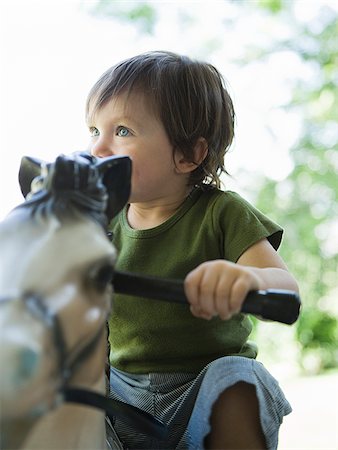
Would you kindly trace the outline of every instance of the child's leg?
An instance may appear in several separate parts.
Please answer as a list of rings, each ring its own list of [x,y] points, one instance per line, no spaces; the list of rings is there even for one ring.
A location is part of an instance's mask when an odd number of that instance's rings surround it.
[[[249,358],[234,356],[227,356],[214,361],[207,366],[201,373],[203,377],[190,418],[187,430],[189,439],[188,446],[179,448],[200,449],[205,447],[216,449],[263,449],[276,450],[278,445],[278,432],[284,416],[291,412],[291,408],[278,383],[262,364]]]
[[[265,439],[260,424],[258,402],[254,385],[243,382],[239,382],[223,392],[213,406],[211,418],[211,431],[205,440],[205,445],[207,449],[229,449],[233,450],[238,449],[266,449]]]

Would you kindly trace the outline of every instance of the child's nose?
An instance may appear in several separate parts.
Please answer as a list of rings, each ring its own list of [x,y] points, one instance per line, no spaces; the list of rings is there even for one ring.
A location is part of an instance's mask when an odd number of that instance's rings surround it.
[[[91,148],[90,150],[92,155],[96,157],[101,158],[105,157],[112,156],[115,154],[113,147],[113,146],[105,141],[98,140]]]

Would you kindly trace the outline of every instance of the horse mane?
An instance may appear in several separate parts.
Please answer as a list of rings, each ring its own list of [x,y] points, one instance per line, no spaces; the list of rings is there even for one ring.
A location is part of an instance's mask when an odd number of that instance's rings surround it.
[[[107,220],[106,211],[108,200],[108,195],[106,187],[103,183],[102,176],[96,166],[91,156],[87,154],[82,153],[69,157],[62,155],[57,158],[55,162],[41,167],[41,174],[33,179],[30,193],[26,196],[26,201],[16,208],[20,208],[29,209],[32,216],[41,220],[55,217],[62,222],[79,217],[79,215],[85,216],[97,222],[103,227],[107,227]]]
[[[61,223],[78,217],[81,215],[89,218],[97,222],[104,228],[107,226],[107,218],[105,212],[105,206],[103,209],[101,205],[107,203],[101,199],[97,200],[98,199],[89,198],[81,193],[77,194],[65,191],[59,194],[49,194],[28,200],[17,207],[16,209],[30,209],[30,213],[32,217],[39,218],[40,220],[47,219],[51,217],[56,217]]]

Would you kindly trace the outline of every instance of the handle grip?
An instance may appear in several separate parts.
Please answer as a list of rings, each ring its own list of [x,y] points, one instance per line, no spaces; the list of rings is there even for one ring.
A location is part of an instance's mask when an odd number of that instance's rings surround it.
[[[296,321],[299,315],[301,303],[298,295],[296,292],[285,290],[276,290],[270,289],[249,292],[242,306],[241,312],[255,315],[265,319],[272,320],[291,325]],[[184,304],[188,303],[184,291],[183,281],[164,279],[125,272],[115,271],[113,277],[113,283],[114,291],[118,293],[155,299]]]

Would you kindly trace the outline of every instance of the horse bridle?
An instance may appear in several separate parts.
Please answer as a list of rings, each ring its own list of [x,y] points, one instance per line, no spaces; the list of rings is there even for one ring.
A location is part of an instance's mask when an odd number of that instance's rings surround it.
[[[42,322],[47,328],[51,330],[53,342],[57,352],[61,391],[66,387],[71,375],[75,373],[76,369],[95,349],[97,344],[98,344],[104,330],[102,326],[82,347],[79,351],[73,350],[70,356],[67,356],[67,348],[62,329],[58,315],[48,310],[41,297],[35,294],[26,294],[23,299],[27,309],[31,315]]]
[[[143,433],[148,434],[161,439],[165,438],[167,434],[167,428],[164,423],[146,412],[135,407],[87,389],[73,387],[68,385],[69,380],[77,368],[96,348],[101,339],[105,328],[102,326],[80,350],[72,357],[67,356],[67,351],[66,344],[58,315],[48,310],[41,297],[35,294],[26,294],[23,298],[26,307],[30,314],[41,322],[51,330],[53,342],[58,353],[58,363],[61,382],[60,381],[59,395],[57,399],[57,403],[61,401],[81,404],[93,407],[104,411],[112,422],[116,416],[120,418]]]

